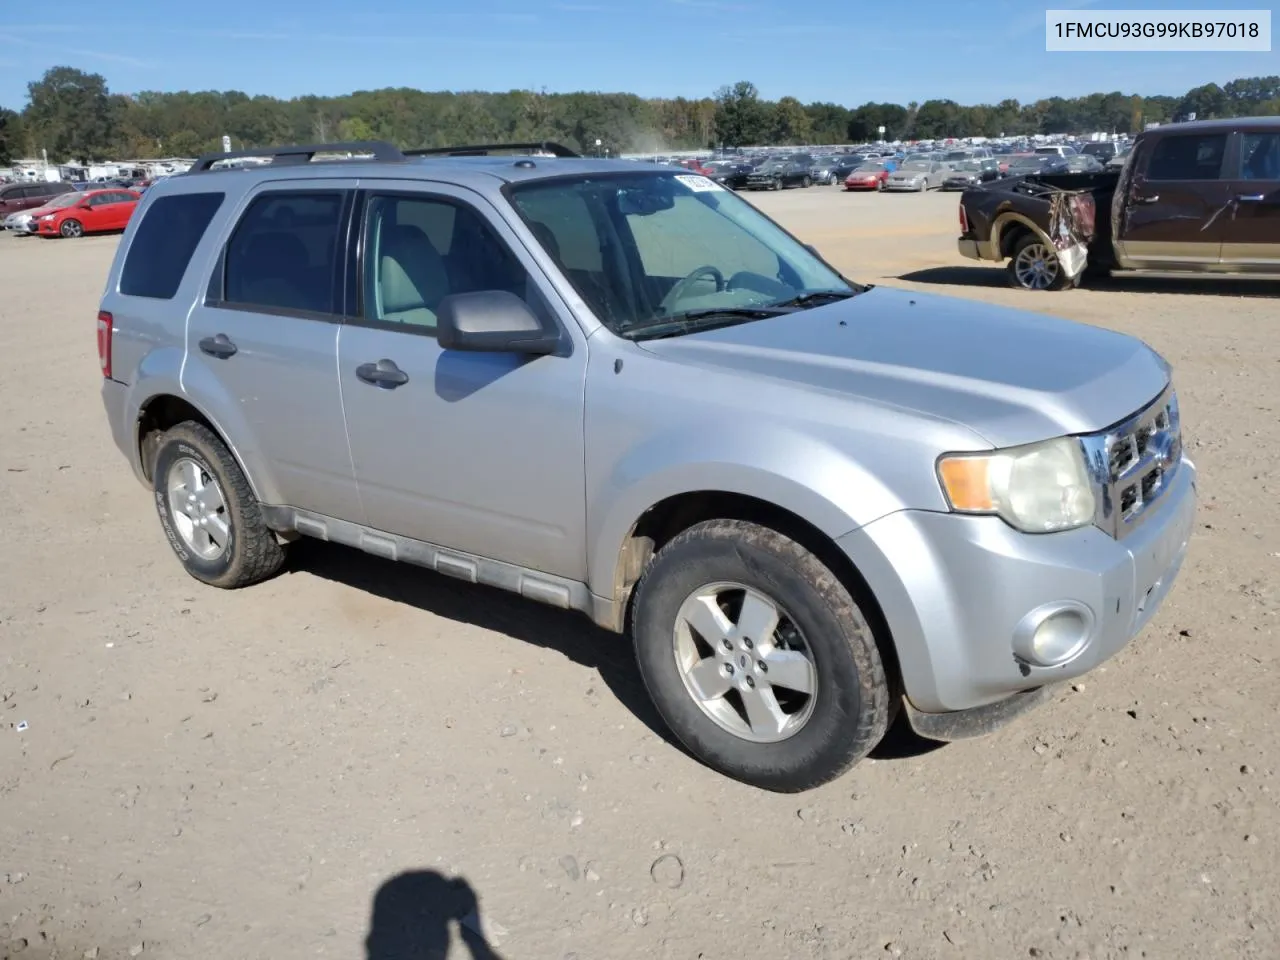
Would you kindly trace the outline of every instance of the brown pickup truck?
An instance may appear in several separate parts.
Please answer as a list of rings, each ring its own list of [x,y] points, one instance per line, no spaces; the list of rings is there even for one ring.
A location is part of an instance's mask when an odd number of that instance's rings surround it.
[[[1258,117],[1179,123],[1158,127],[1139,134],[1123,168],[1098,173],[1037,175],[993,182],[966,190],[961,196],[959,253],[974,260],[1007,261],[1010,284],[1035,291],[1076,287],[1088,274],[1133,271],[1239,275],[1280,274],[1280,117]]]

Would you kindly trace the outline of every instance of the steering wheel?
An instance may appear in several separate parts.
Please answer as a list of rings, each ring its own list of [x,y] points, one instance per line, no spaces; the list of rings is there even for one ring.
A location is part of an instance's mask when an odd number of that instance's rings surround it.
[[[663,313],[672,313],[672,307],[681,300],[695,283],[705,277],[710,277],[714,279],[717,293],[722,292],[726,289],[725,279],[720,269],[713,265],[705,265],[697,268],[675,284],[663,298],[659,306]]]

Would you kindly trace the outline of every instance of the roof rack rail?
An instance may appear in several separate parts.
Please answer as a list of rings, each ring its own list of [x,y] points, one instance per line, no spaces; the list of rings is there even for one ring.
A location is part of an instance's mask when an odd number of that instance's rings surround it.
[[[431,148],[419,148],[402,151],[404,155],[409,157],[420,156],[486,156],[496,151],[521,150],[530,151],[539,150],[559,158],[578,158],[582,155],[554,141],[540,141],[493,144],[466,145]]]
[[[372,140],[365,141],[340,142],[251,149],[226,152],[211,152],[198,157],[187,172],[195,173],[208,171],[217,162],[246,158],[270,158],[275,165],[309,163],[318,153],[359,153],[372,154],[375,161],[404,161],[406,155],[393,145],[385,141]]]

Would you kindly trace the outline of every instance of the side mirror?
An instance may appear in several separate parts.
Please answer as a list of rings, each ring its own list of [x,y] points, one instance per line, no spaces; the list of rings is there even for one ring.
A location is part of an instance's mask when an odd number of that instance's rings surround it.
[[[437,307],[437,341],[443,349],[478,352],[498,352],[543,355],[555,353],[561,340],[555,331],[548,332],[523,300],[506,291],[491,290],[451,295],[444,298]]]

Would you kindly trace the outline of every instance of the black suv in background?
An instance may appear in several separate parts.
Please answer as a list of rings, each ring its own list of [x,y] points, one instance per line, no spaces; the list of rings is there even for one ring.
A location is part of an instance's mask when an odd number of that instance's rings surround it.
[[[726,160],[714,160],[706,165],[712,172],[707,175],[716,182],[732,190],[740,190],[746,186],[748,178],[754,169],[753,164],[744,160]]]
[[[1092,156],[1104,165],[1119,154],[1119,149],[1117,144],[1111,141],[1097,141],[1084,144],[1079,151],[1083,154]]]
[[[769,159],[757,167],[746,179],[745,188],[749,190],[778,190],[791,186],[810,187],[812,183],[813,157],[806,154],[797,154],[789,157]]]

